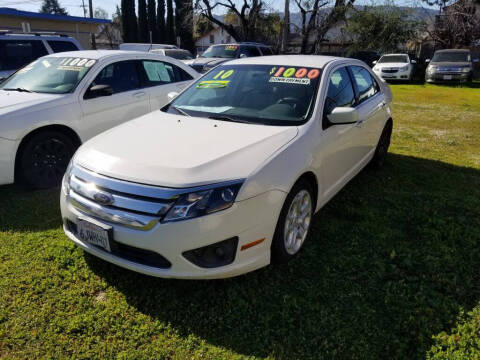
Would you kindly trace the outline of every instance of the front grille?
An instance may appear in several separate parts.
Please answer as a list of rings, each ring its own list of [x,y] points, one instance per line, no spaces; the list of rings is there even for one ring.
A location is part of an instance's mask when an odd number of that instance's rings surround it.
[[[155,226],[168,211],[175,201],[175,194],[156,187],[122,181],[97,174],[78,166],[74,166],[70,178],[70,186],[69,201],[76,209],[91,216],[108,222],[120,224],[125,226],[142,230],[148,230]]]
[[[385,73],[394,73],[398,72],[398,69],[382,69],[382,72]]]
[[[462,72],[462,68],[458,67],[438,67],[438,71],[444,73],[458,73]]]
[[[159,268],[163,269],[167,269],[171,267],[171,263],[167,259],[161,255],[155,252],[148,250],[138,248],[131,246],[118,242],[113,239],[110,239],[110,246],[111,250],[110,254],[114,255],[123,259],[147,266]],[[67,219],[66,225],[67,229],[76,236],[77,230],[77,225],[71,221]],[[95,245],[91,245],[97,249],[106,253],[109,253],[102,248]]]

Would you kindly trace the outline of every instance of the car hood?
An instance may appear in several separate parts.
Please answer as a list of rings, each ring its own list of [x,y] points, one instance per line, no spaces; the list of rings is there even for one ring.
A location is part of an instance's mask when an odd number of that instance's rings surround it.
[[[13,112],[20,110],[28,110],[33,106],[46,103],[57,100],[64,97],[63,95],[53,94],[30,93],[24,92],[12,91],[8,91],[0,90],[0,116]]]
[[[407,65],[409,65],[409,63],[381,63],[376,65],[377,68],[398,68],[403,67]]]
[[[428,64],[431,65],[445,67],[460,67],[471,66],[471,63],[469,62],[436,62],[432,61]]]
[[[191,187],[231,180],[246,178],[273,154],[294,138],[298,132],[298,127],[257,125],[222,121],[203,118],[179,116],[158,111],[146,115],[112,129],[88,141],[80,148],[75,156],[76,163],[92,171],[115,178],[139,183],[178,188]]]

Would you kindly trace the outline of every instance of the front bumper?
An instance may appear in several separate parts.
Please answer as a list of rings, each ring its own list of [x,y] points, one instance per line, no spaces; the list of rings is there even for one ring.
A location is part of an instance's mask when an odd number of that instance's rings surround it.
[[[5,139],[0,137],[0,185],[14,183],[15,154],[17,146],[17,141]]]
[[[471,72],[448,72],[450,73],[442,72],[427,72],[425,76],[425,81],[429,83],[439,82],[463,82],[468,81],[468,79],[472,76]]]
[[[408,71],[399,71],[391,73],[387,73],[380,70],[376,70],[378,71],[374,71],[376,75],[383,79],[387,81],[394,80],[402,81],[409,80],[411,77],[411,71],[407,70]]]
[[[229,209],[194,219],[168,223],[157,222],[151,229],[145,230],[134,229],[98,218],[81,211],[71,203],[71,198],[62,191],[60,203],[65,233],[73,242],[89,253],[117,265],[131,270],[149,275],[168,278],[200,279],[224,278],[239,275],[270,264],[270,246],[280,211],[286,196],[283,191],[271,191],[243,201],[237,202]],[[104,224],[112,227],[113,233],[112,237],[115,242],[142,251],[153,252],[162,256],[171,264],[169,268],[150,266],[133,261],[121,256],[114,255],[96,246],[80,240],[68,224],[77,223],[79,217]],[[233,237],[238,237],[235,259],[231,264],[214,268],[202,268],[187,260],[182,254],[186,251],[216,243]],[[266,239],[255,246],[242,250],[242,246],[263,238]]]

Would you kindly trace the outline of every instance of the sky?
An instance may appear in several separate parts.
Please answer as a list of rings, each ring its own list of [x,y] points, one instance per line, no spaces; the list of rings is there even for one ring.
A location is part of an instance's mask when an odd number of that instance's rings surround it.
[[[43,0],[0,0],[0,7],[9,7],[21,10],[32,11],[37,12],[40,8]],[[77,16],[83,16],[82,0],[59,0],[60,5],[66,9],[70,15]],[[120,5],[120,0],[93,0],[93,8],[100,7],[106,10],[110,16],[115,12],[116,5]],[[284,5],[284,0],[265,0],[268,5],[275,10],[279,11],[283,11]],[[395,3],[404,6],[416,6],[423,5],[420,0],[396,0]],[[366,4],[372,4],[375,0],[358,0],[354,2],[359,5]],[[296,5],[294,5],[294,1],[291,0],[291,11],[296,13]],[[83,0],[86,6],[88,11],[88,0]],[[375,1],[375,3],[384,3],[384,1]]]

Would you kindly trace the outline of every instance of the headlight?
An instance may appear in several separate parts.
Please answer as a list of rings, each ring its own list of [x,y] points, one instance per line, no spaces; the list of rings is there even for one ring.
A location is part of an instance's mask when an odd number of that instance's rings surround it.
[[[438,69],[436,68],[438,67],[431,65],[429,65],[427,68],[427,72],[432,72]]]
[[[202,190],[181,195],[163,219],[163,222],[175,221],[194,218],[209,214],[226,209],[232,206],[241,187],[243,180],[241,181],[237,181],[222,185],[222,184],[217,185],[210,188],[202,188]]]
[[[71,171],[73,167],[73,158],[72,158],[69,163],[67,167],[66,171],[62,180],[62,190],[66,196],[67,194],[68,196],[70,189],[70,183]]]
[[[408,71],[409,67],[409,65],[405,65],[407,66],[404,66],[400,68],[399,69],[400,72],[407,71]]]
[[[373,71],[379,71],[380,69],[376,66],[374,66],[373,69]]]
[[[470,67],[463,67],[462,70],[462,72],[467,73],[470,71]]]

